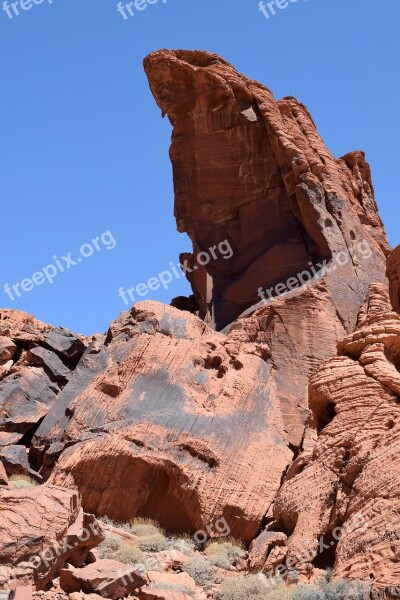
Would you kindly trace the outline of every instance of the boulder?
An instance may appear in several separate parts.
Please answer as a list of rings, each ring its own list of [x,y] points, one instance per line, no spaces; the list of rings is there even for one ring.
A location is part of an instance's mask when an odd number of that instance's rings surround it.
[[[6,444],[17,444],[28,431],[35,427],[40,420],[45,416],[60,390],[56,383],[53,383],[41,368],[22,366],[18,371],[9,375],[0,382],[0,433],[11,434],[6,437]]]
[[[39,422],[43,418],[70,376],[72,370],[76,365],[89,343],[88,339],[61,328],[55,328],[37,320],[32,316],[17,310],[0,309],[0,447],[22,443],[28,445]]]
[[[45,334],[42,341],[43,345],[58,354],[63,361],[74,367],[76,366],[83,355],[88,345],[82,336],[78,336],[66,329],[61,327],[59,328],[54,328]]]
[[[12,360],[17,351],[17,347],[11,339],[5,336],[0,336],[0,361],[7,361]]]
[[[55,353],[40,347],[36,347],[29,350],[26,355],[26,360],[29,365],[42,367],[53,380],[63,383],[67,381],[70,375],[70,369],[67,368]]]
[[[27,450],[25,446],[15,445],[12,445],[1,448],[0,446],[0,460],[3,464],[9,476],[16,475],[25,475],[40,483],[42,482],[42,477],[30,467],[28,459]]]
[[[82,514],[79,495],[75,492],[47,485],[29,488],[17,489],[0,487],[0,546],[1,568],[0,575],[4,582],[14,579],[21,579],[34,585],[36,589],[43,589],[55,576],[68,560],[72,562],[78,557],[82,563],[82,554],[87,553],[101,542],[103,535],[94,517]]]
[[[146,579],[131,566],[112,560],[107,559],[105,560],[99,560],[82,568],[78,569],[73,567],[68,569],[62,569],[60,575],[60,586],[68,594],[81,591],[87,594],[95,593],[104,598],[116,599],[125,597],[131,594],[147,583]]]
[[[255,539],[250,543],[248,563],[250,571],[272,570],[275,565],[268,568],[267,557],[271,563],[271,556],[276,549],[284,549],[287,545],[287,536],[285,533],[265,530]],[[280,564],[284,560],[280,560],[277,564]],[[282,554],[284,559],[286,551]]]
[[[43,476],[53,467],[49,481],[55,484],[78,489],[82,495],[84,509],[100,516],[106,515],[116,521],[127,521],[136,516],[154,518],[170,532],[195,532],[209,526],[213,535],[219,535],[216,525],[223,518],[231,535],[250,541],[257,532],[279,486],[282,475],[292,456],[285,437],[282,420],[271,382],[271,367],[252,351],[244,351],[221,334],[216,333],[195,316],[155,302],[142,302],[112,324],[105,344],[100,350],[86,355],[34,436],[32,453],[36,463],[44,462]],[[70,447],[69,439],[77,442]]]

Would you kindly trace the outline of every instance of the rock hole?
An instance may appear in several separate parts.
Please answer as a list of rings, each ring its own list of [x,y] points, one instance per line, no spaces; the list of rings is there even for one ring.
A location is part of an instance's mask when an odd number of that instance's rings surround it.
[[[204,365],[206,369],[214,369],[218,370],[220,367],[222,363],[222,361],[221,357],[217,356],[210,356],[205,359]]]
[[[326,406],[320,408],[316,416],[317,428],[318,434],[320,434],[328,424],[332,421],[336,414],[335,405],[334,403],[327,403]]]
[[[323,536],[323,540],[324,548],[322,552],[319,552],[312,562],[312,565],[316,568],[325,570],[328,569],[333,569],[335,564],[336,558],[336,554],[337,540],[335,540],[331,532],[330,532]],[[327,548],[324,546],[328,546]]]

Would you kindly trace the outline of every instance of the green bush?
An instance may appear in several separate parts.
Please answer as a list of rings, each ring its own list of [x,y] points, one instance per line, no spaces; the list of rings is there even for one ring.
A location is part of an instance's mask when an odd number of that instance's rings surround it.
[[[268,590],[262,580],[262,578],[257,575],[248,575],[244,577],[229,578],[223,581],[217,593],[217,600],[268,600]]]
[[[110,533],[106,533],[105,538],[98,547],[99,557],[102,559],[115,559],[116,554],[120,548],[121,544],[120,538],[114,534]]]
[[[160,527],[157,522],[150,519],[136,518],[131,520],[129,524],[129,528],[131,533],[139,537],[145,537],[157,534],[162,534],[163,536],[165,532]]]
[[[138,544],[141,550],[148,552],[159,552],[167,549],[167,539],[163,534],[159,533],[151,534],[145,536],[141,536],[138,541]]]
[[[241,544],[232,540],[222,540],[220,541],[213,542],[206,546],[205,552],[208,559],[211,564],[224,569],[229,570],[234,563],[236,558],[245,558],[247,554],[245,550]]]
[[[202,557],[197,557],[197,556],[190,559],[186,565],[184,566],[184,570],[192,577],[198,586],[206,588],[210,587],[213,584],[219,582],[219,578],[215,571],[214,567],[211,565],[209,561]]]
[[[116,560],[125,564],[130,565],[141,564],[145,563],[146,557],[142,550],[132,543],[128,542],[122,542],[119,547],[116,551],[113,557]]]

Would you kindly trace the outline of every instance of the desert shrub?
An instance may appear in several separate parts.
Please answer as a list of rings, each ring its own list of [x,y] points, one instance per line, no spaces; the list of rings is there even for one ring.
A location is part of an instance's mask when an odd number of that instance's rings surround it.
[[[323,592],[323,600],[362,600],[364,595],[360,582],[351,582],[343,580],[336,580],[338,581],[324,582],[320,585]]]
[[[293,600],[362,600],[363,596],[362,585],[358,582],[350,582],[342,580],[336,581],[321,581],[314,585],[308,585],[298,586],[293,593]]]
[[[161,533],[154,533],[156,534],[151,534],[139,537],[138,544],[141,550],[148,552],[159,552],[167,549],[167,540],[165,536]]]
[[[158,534],[164,534],[164,532],[155,520],[140,518],[136,518],[131,520],[129,524],[130,530],[131,533],[139,537],[143,537]]]
[[[268,590],[260,577],[256,575],[249,575],[244,577],[229,578],[223,581],[218,591],[216,596],[218,600],[244,600],[268,600]]]
[[[184,567],[184,569],[194,580],[198,586],[207,588],[213,584],[219,582],[219,578],[215,571],[214,567],[210,564],[208,560],[202,557],[192,557]]]
[[[169,548],[176,550],[189,557],[193,555],[196,548],[196,544],[193,538],[187,535],[180,536],[173,536],[168,538],[167,542]]]
[[[197,592],[193,588],[180,584],[176,584],[168,582],[164,582],[160,581],[162,582],[153,583],[148,586],[152,589],[166,590],[175,592],[179,592],[188,595],[192,596]]]
[[[113,558],[116,560],[129,565],[142,564],[145,562],[146,558],[142,550],[132,543],[126,542],[122,542],[119,547],[115,552]]]
[[[9,482],[12,483],[13,487],[19,489],[29,488],[34,487],[39,485],[40,484],[28,476],[24,475],[13,475],[9,478]]]
[[[121,542],[119,537],[110,533],[105,534],[105,538],[98,547],[99,555],[101,559],[114,559],[116,554],[120,548]]]
[[[9,591],[2,589],[0,589],[0,600],[7,600],[9,595]]]
[[[284,584],[280,584],[282,585],[277,585],[270,588],[267,592],[266,599],[269,600],[293,600],[293,589]]]
[[[205,552],[208,559],[211,564],[227,570],[233,565],[236,558],[246,558],[246,552],[241,544],[232,540],[222,540],[213,542],[207,545]]]
[[[293,591],[293,600],[324,600],[325,596],[321,588],[313,585],[302,585],[298,587]]]

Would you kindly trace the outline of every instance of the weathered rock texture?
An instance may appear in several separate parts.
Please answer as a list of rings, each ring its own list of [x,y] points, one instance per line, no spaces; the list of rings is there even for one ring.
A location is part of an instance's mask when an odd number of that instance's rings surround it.
[[[360,309],[366,299],[370,283],[385,282],[386,258],[389,248],[376,205],[369,167],[362,152],[353,152],[336,161],[328,151],[305,107],[293,98],[275,101],[270,91],[259,83],[248,79],[217,55],[201,52],[163,50],[149,55],[144,64],[155,100],[174,126],[170,153],[174,171],[175,213],[179,231],[188,233],[193,244],[193,254],[181,256],[193,271],[187,274],[203,318],[220,330],[248,309],[243,318],[231,326],[242,340],[262,340],[268,344],[274,369],[273,377],[290,442],[295,448],[300,445],[307,416],[307,381],[322,362],[335,354],[337,343],[355,327]],[[234,253],[228,260],[217,249],[225,239]],[[204,266],[203,251],[209,253],[212,247],[217,257]],[[298,291],[300,272],[303,283],[319,273],[307,288]],[[294,292],[277,300],[268,299],[283,292],[287,284]],[[263,288],[267,306],[257,306],[259,288]],[[180,299],[176,306],[185,306]]]
[[[0,447],[17,444],[28,445],[37,426],[55,401],[57,396],[68,380],[86,348],[86,340],[62,328],[55,328],[38,321],[30,315],[19,311],[3,309],[0,312]]]
[[[58,457],[50,482],[67,487],[77,487],[82,495],[85,510],[121,521],[142,515],[154,518],[170,531],[197,531],[223,517],[228,522],[232,535],[249,540],[256,534],[280,484],[281,478],[292,456],[284,435],[282,418],[271,380],[271,366],[263,360],[263,345],[252,344],[250,348],[213,331],[196,316],[153,302],[136,304],[130,313],[124,313],[112,324],[104,346],[93,353],[90,347],[71,379],[35,435],[32,455],[38,467],[43,462],[42,474],[47,476]]]
[[[360,297],[365,296],[371,277],[381,280],[384,269],[383,255],[388,247],[375,202],[370,170],[362,152],[353,152],[336,161],[328,151],[304,105],[293,98],[275,101],[270,91],[259,83],[246,78],[219,56],[205,52],[163,50],[149,55],[144,64],[154,96],[164,115],[168,116],[174,127],[170,154],[173,166],[175,190],[175,213],[179,231],[188,233],[193,243],[193,254],[185,257],[194,271],[188,275],[202,315],[207,316],[219,329],[231,322],[247,308],[258,301],[257,289],[274,286],[326,259],[331,260],[338,251],[348,251],[356,240],[368,240],[373,250],[374,258],[368,266],[359,260],[351,261],[343,278],[327,277],[328,292],[346,328],[354,324],[360,304]],[[197,256],[228,239],[234,255],[227,261],[220,254],[203,267],[206,258]]]
[[[274,513],[277,522],[290,537],[287,544],[287,559],[302,555],[307,541],[315,543],[322,535],[328,548],[300,566],[301,571],[310,575],[313,566],[334,566],[334,576],[368,580],[379,588],[399,584],[400,562],[400,472],[397,467],[400,438],[400,315],[392,310],[384,286],[371,286],[370,298],[361,313],[359,327],[339,344],[337,357],[324,364],[311,379],[309,390],[309,400],[319,437],[313,451],[299,457],[292,467],[276,499]],[[336,546],[334,531],[336,527],[344,527],[345,533]],[[358,521],[358,527],[348,526]]]
[[[108,334],[87,339],[44,324],[19,311],[0,310],[0,564],[7,570],[16,567],[19,579],[43,588],[68,561],[76,568],[63,570],[62,583],[67,592],[93,591],[115,597],[138,588],[122,589],[116,565],[86,565],[89,549],[102,538],[98,530],[82,546],[78,532],[95,520],[86,512],[124,522],[136,516],[154,518],[170,532],[216,531],[215,522],[224,518],[233,536],[252,543],[248,567],[268,572],[302,554],[305,546],[323,537],[328,547],[297,565],[303,579],[313,575],[319,567],[333,566],[335,576],[366,579],[379,589],[400,584],[400,508],[397,461],[400,433],[400,250],[390,251],[376,206],[369,167],[362,152],[353,152],[336,161],[323,144],[305,107],[291,97],[277,102],[267,88],[242,76],[221,57],[203,52],[161,51],[146,57],[145,67],[155,99],[174,126],[171,150],[175,188],[175,211],[179,231],[189,233],[194,253],[182,256],[195,297],[174,299],[174,307],[143,301],[112,322]],[[31,490],[14,490],[6,475],[25,474],[48,483]],[[185,598],[185,594],[159,589],[143,579],[139,598]],[[32,555],[54,544],[61,550],[53,560],[35,568],[24,563]],[[336,545],[334,531],[346,526],[346,534]],[[73,550],[59,545],[65,535]],[[386,273],[390,281],[390,306]]]
[[[91,548],[97,546],[104,537],[94,517],[83,513],[80,507],[80,498],[76,492],[47,485],[25,489],[0,488],[0,586],[11,580],[33,583],[37,589],[43,589],[61,569],[66,561],[79,566],[84,563]]]

